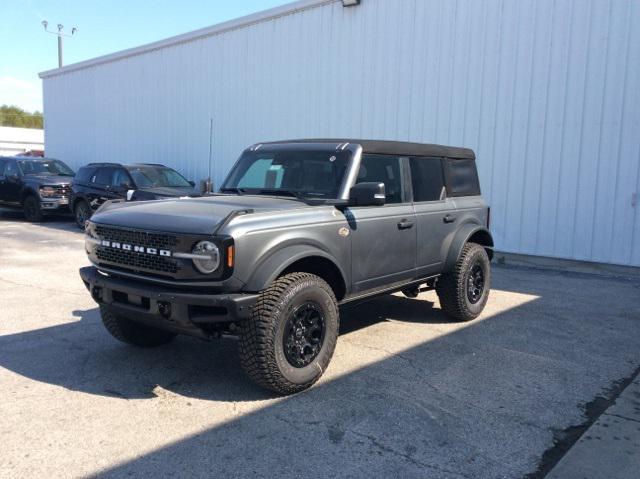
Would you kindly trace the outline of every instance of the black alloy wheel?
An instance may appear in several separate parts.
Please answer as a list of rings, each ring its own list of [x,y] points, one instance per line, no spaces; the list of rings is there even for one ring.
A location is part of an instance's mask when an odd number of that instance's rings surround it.
[[[484,271],[481,262],[476,262],[472,267],[469,272],[467,280],[467,296],[470,303],[475,304],[481,299],[484,289]]]
[[[325,322],[324,315],[320,306],[315,301],[307,301],[294,309],[288,319],[283,332],[283,347],[285,356],[287,360],[293,367],[302,368],[310,364],[318,355],[323,345],[325,333]]]
[[[26,220],[30,222],[38,222],[42,221],[43,217],[40,207],[40,203],[38,199],[34,195],[30,195],[25,198],[23,206],[24,215]]]

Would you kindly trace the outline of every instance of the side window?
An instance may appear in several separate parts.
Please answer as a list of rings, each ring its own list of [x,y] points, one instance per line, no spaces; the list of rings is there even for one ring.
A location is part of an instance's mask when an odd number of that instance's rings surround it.
[[[16,161],[10,159],[6,161],[4,173],[7,176],[19,175],[19,171],[18,166]]]
[[[402,176],[402,171],[400,167],[400,157],[384,155],[363,155],[356,183],[369,182],[382,182],[385,184],[386,198],[386,203],[402,203],[403,199]]]
[[[95,168],[84,167],[79,169],[74,179],[74,183],[89,183],[94,174],[96,170]]]
[[[128,174],[124,168],[117,168],[114,172],[111,185],[117,187],[122,187],[126,185],[131,185],[131,180]]]
[[[103,168],[99,168],[96,173],[95,177],[94,182],[95,183],[102,186],[111,185],[113,177],[115,172],[115,168],[111,167],[105,167]]]
[[[455,197],[480,195],[480,187],[476,168],[475,161],[470,159],[446,159],[446,171],[449,194]]]
[[[5,174],[5,160],[1,159],[0,160],[0,176],[4,176]]]
[[[411,157],[410,162],[413,194],[414,202],[435,201],[442,199],[444,184],[444,180],[442,162],[440,158],[425,158]]]

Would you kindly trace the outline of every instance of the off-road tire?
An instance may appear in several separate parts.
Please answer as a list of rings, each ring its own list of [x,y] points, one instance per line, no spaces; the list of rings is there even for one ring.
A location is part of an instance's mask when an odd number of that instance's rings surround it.
[[[35,223],[43,221],[43,214],[40,207],[40,201],[35,195],[31,194],[26,196],[23,202],[23,210],[25,218],[27,221]]]
[[[74,216],[76,223],[80,229],[85,230],[85,221],[89,219],[91,215],[91,209],[88,203],[83,200],[79,200],[76,204],[74,208]]]
[[[313,274],[296,272],[281,276],[267,289],[261,293],[249,319],[240,324],[240,333],[239,350],[242,367],[251,379],[261,386],[283,395],[297,393],[310,387],[317,381],[326,369],[334,352],[339,330],[339,313],[336,298],[330,286],[321,278]],[[295,367],[288,361],[284,349],[284,338],[286,323],[297,308],[311,300],[320,307],[324,318],[324,338],[316,357],[306,367]]]
[[[102,322],[109,333],[118,340],[131,345],[148,348],[160,346],[169,343],[176,337],[175,333],[148,326],[117,315],[106,306],[100,306],[100,311]]]
[[[491,281],[490,261],[486,251],[481,245],[474,243],[467,243],[464,247],[453,270],[442,275],[436,283],[436,289],[442,310],[450,317],[458,321],[469,321],[474,319],[481,313],[485,306],[489,296]],[[480,265],[484,274],[484,285],[481,298],[473,304],[468,297],[468,280],[474,265]]]

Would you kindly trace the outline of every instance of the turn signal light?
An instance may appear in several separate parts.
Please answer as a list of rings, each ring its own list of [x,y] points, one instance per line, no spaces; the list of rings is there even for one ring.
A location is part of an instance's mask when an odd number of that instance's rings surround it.
[[[234,247],[235,246],[231,245],[227,247],[227,266],[231,269],[234,265]]]

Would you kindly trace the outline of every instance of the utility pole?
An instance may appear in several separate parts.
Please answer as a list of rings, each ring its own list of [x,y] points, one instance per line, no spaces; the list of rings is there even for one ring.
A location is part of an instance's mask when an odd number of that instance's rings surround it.
[[[61,23],[57,25],[57,32],[48,30],[48,22],[45,20],[41,22],[41,23],[44,28],[45,32],[56,35],[57,36],[58,50],[58,66],[60,69],[63,65],[63,37],[70,37],[74,35],[78,30],[75,26],[71,30],[71,34],[64,34],[63,31],[64,27]]]

